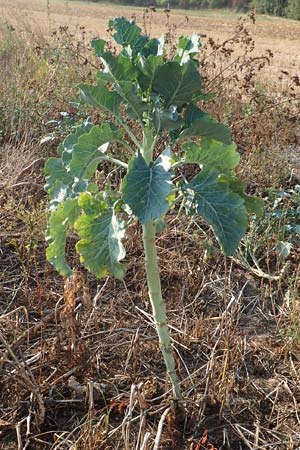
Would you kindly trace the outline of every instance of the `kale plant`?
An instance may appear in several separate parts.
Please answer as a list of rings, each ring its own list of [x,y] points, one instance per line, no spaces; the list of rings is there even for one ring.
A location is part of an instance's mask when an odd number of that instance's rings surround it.
[[[125,268],[122,262],[126,252],[122,243],[128,224],[135,220],[139,221],[142,227],[149,295],[161,349],[176,399],[182,400],[180,385],[176,372],[166,315],[166,304],[162,296],[156,244],[156,234],[168,212],[176,206],[189,215],[201,215],[213,230],[224,254],[232,256],[247,229],[248,215],[257,212],[261,206],[259,200],[244,194],[245,186],[234,174],[239,161],[239,156],[229,128],[216,120],[197,106],[198,102],[210,99],[203,91],[197,58],[200,46],[199,35],[179,38],[176,56],[167,57],[164,39],[149,38],[133,21],[120,17],[108,22],[120,52],[111,52],[103,39],[94,40],[91,44],[104,67],[96,73],[97,82],[93,85],[83,84],[79,86],[82,101],[106,113],[111,119],[95,126],[88,120],[77,128],[58,148],[59,157],[48,159],[46,166],[46,190],[50,197],[49,217],[46,237],[48,245],[47,258],[62,276],[68,277],[73,273],[65,258],[66,235],[71,228],[76,231],[78,238],[76,249],[85,267],[98,278],[111,274],[119,280],[125,275]],[[108,187],[100,192],[93,176],[102,162],[118,167],[123,175],[122,184],[119,188]],[[191,181],[186,180],[180,169],[192,163],[199,170]],[[112,151],[117,145],[118,153]]]

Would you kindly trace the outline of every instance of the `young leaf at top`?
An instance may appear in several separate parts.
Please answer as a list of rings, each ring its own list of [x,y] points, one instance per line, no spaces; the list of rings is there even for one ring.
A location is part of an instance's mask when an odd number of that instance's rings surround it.
[[[137,26],[134,21],[129,21],[123,17],[119,17],[109,21],[109,27],[116,31],[113,37],[115,41],[119,44],[123,46],[126,55],[131,58],[135,58],[138,53],[148,56],[151,54],[157,54],[160,46],[160,43],[158,39],[149,39],[147,35],[142,35],[140,27]]]
[[[248,219],[247,211],[244,204],[244,200],[237,194],[231,191],[228,183],[219,179],[219,173],[216,169],[209,167],[205,167],[191,182],[184,186],[185,204],[187,209],[190,214],[198,213],[203,217],[212,228],[216,236],[225,255],[232,255],[235,251],[241,239],[244,235],[247,229]]]
[[[163,57],[160,55],[151,55],[147,58],[141,55],[140,55],[137,62],[139,70],[138,80],[140,88],[144,92],[148,90],[152,93],[152,88],[155,72],[158,67],[164,64]]]
[[[177,54],[174,59],[175,60],[181,64],[185,64],[187,62],[191,59],[194,60],[194,58],[199,52],[201,44],[200,43],[200,38],[199,34],[195,33],[190,37],[182,36],[181,36],[178,43],[177,48]]]
[[[141,35],[141,29],[136,25],[134,21],[129,21],[123,17],[118,17],[109,21],[109,27],[116,31],[113,36],[115,42],[125,47],[129,46],[133,55],[135,55],[140,52],[148,41],[148,37],[145,35]]]
[[[123,181],[122,190],[124,194],[124,200],[143,224],[152,219],[157,219],[165,214],[169,208],[168,197],[171,191],[172,186],[171,184],[172,172],[170,168],[170,158],[165,154],[161,154],[156,161],[148,166],[141,155],[132,159],[128,168],[128,172]]]
[[[175,61],[171,61],[160,66],[156,69],[153,80],[153,90],[155,91],[163,97],[165,106],[166,108],[172,105],[181,106],[192,101],[193,97],[201,93],[201,81],[199,71],[193,62],[189,61],[183,65],[181,65]]]
[[[105,66],[104,70],[98,73],[97,77],[100,81],[103,79],[112,83],[114,89],[122,99],[122,103],[124,103],[131,118],[142,121],[144,112],[149,111],[149,106],[138,94],[138,87],[136,81],[138,76],[138,72],[137,68],[128,57],[120,54],[116,57],[108,52],[104,52],[101,58]]]

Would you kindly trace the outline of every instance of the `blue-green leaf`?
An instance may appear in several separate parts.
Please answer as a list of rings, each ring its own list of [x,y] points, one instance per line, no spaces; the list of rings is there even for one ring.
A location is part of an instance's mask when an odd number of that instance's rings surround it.
[[[140,72],[138,78],[139,85],[144,92],[149,89],[151,93],[153,81],[156,69],[164,63],[162,55],[154,56],[156,55],[151,55],[147,58],[143,57],[145,56],[140,56],[138,61],[138,65]]]
[[[114,116],[119,117],[119,107],[122,102],[122,98],[116,91],[112,91],[108,89],[105,82],[99,80],[98,85],[94,85],[80,84],[79,86],[81,93],[81,99],[85,102],[92,106],[99,108],[112,113]]]
[[[183,123],[184,123],[182,119],[179,115],[177,111],[177,107],[173,105],[172,104],[169,108],[161,110],[160,109],[156,109],[154,114],[153,117],[155,127],[157,131],[169,130],[176,130],[182,127]]]
[[[80,136],[77,143],[74,147],[69,167],[72,175],[80,179],[89,179],[94,173],[109,143],[121,140],[124,134],[124,130],[116,128],[112,123],[104,122],[101,127],[99,126],[95,126],[87,133]]]
[[[218,141],[203,137],[200,144],[196,144],[195,142],[188,142],[183,145],[183,149],[185,150],[184,163],[190,163],[213,167],[217,169],[221,172],[228,172],[235,168],[239,164],[240,157],[236,149],[236,144],[233,143],[228,145]]]
[[[119,44],[123,46],[126,55],[131,58],[135,58],[139,54],[143,54],[144,56],[155,55],[159,54],[161,50],[161,42],[157,39],[149,39],[147,35],[141,34],[141,29],[136,25],[134,21],[130,21],[123,17],[119,17],[109,21],[109,26],[117,32],[113,36],[114,40]]]
[[[192,101],[193,97],[201,93],[201,81],[198,69],[192,61],[188,61],[186,64],[182,65],[175,61],[171,61],[160,66],[156,69],[153,80],[153,89],[164,98],[165,107],[172,105],[181,106]]]
[[[236,193],[231,191],[228,183],[224,181],[219,180],[219,172],[215,169],[210,167],[206,167],[184,188],[185,196],[185,202],[188,212],[192,214],[197,213],[201,215],[212,228],[218,240],[225,255],[231,255],[234,253],[246,231],[248,222],[247,211],[242,197]]]
[[[244,192],[246,187],[245,183],[234,176],[226,175],[220,175],[220,180],[228,183],[231,191],[237,193],[243,198],[248,214],[253,214],[259,217],[263,214],[264,207],[264,203],[262,199],[258,197],[248,195]]]
[[[89,131],[93,125],[92,119],[89,117],[81,124],[77,126],[74,132],[68,135],[60,146],[59,145],[58,151],[61,156],[62,159],[65,166],[67,166],[70,161],[74,145],[77,143],[79,136],[80,136],[85,133],[89,132]]]
[[[46,252],[47,259],[62,276],[71,276],[72,271],[67,262],[65,256],[66,239],[68,230],[72,227],[80,212],[80,209],[78,205],[78,201],[75,197],[71,199],[68,199],[60,204],[58,206],[50,215],[46,232],[46,241],[48,245]]]
[[[116,86],[121,97],[123,98],[125,105],[127,105],[126,110],[127,115],[131,118],[138,121],[142,122],[143,120],[144,114],[149,112],[149,104],[140,97],[137,92],[137,87],[136,83],[125,81],[120,82],[118,87]]]
[[[102,39],[94,39],[93,41],[92,39],[91,45],[95,52],[97,56],[102,57],[105,51],[105,49],[106,41]]]
[[[99,72],[97,76],[101,78],[101,74],[106,74],[105,79],[109,81],[117,83],[121,81],[133,81],[137,79],[137,75],[138,73],[137,69],[130,59],[122,54],[115,56],[108,52],[104,52],[101,59],[105,66],[103,71]]]
[[[231,132],[228,127],[212,118],[209,114],[202,111],[194,105],[190,104],[187,108],[185,115],[186,128],[179,134],[179,139],[187,138],[197,136],[204,136],[224,143],[225,144],[231,144]]]
[[[118,218],[114,212],[114,209],[103,202],[94,200],[92,196],[87,193],[82,193],[79,199],[79,204],[84,212],[77,220],[74,226],[81,240],[75,246],[81,257],[81,261],[85,266],[89,270],[96,276],[100,278],[110,273],[120,280],[124,276],[125,270],[123,266],[120,262],[125,256],[125,250],[121,241],[125,233],[125,225],[123,221]]]
[[[116,31],[113,37],[116,42],[124,47],[129,46],[133,55],[135,55],[141,52],[148,40],[147,36],[141,34],[141,29],[136,25],[134,21],[130,21],[123,17],[118,17],[109,21],[109,26]]]
[[[65,167],[61,158],[56,158],[52,157],[47,160],[44,170],[46,177],[45,191],[50,195],[51,201],[50,207],[52,208],[57,206],[57,204],[65,200],[66,198],[71,196],[72,186],[74,182],[74,178],[70,174]]]
[[[148,166],[141,155],[132,159],[128,168],[128,172],[123,181],[122,190],[124,194],[124,200],[143,224],[152,219],[156,219],[164,215],[169,210],[169,205],[167,197],[170,195],[172,184],[171,185],[172,172],[170,169],[170,159],[166,154],[162,154],[155,162]]]

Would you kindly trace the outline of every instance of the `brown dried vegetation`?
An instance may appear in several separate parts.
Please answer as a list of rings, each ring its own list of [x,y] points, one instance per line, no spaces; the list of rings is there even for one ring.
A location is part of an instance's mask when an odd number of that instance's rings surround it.
[[[175,417],[148,301],[139,228],[134,224],[129,227],[125,244],[127,251],[127,275],[122,283],[109,278],[99,281],[86,274],[69,246],[68,254],[77,270],[73,279],[63,281],[46,262],[44,236],[46,199],[43,192],[43,162],[55,149],[72,125],[88,115],[88,111],[69,104],[70,98],[76,100],[76,83],[90,78],[96,64],[89,49],[86,28],[81,28],[76,35],[66,25],[57,29],[49,36],[32,30],[25,21],[15,25],[1,21],[0,61],[2,69],[0,77],[1,106],[0,203],[0,449],[72,449],[76,450],[145,449],[155,448],[181,450],[269,449],[292,450],[300,445],[300,405],[299,243],[295,243],[287,259],[282,260],[276,248],[282,223],[276,229],[272,214],[253,224],[236,257],[226,259],[220,255],[209,231],[201,222],[180,217],[176,210],[168,218],[168,228],[158,238],[163,290],[167,301],[173,342],[186,405],[186,416],[183,421]],[[216,92],[216,98],[206,105],[213,114],[231,125],[242,159],[240,170],[247,179],[251,191],[263,195],[270,206],[267,188],[281,188],[285,191],[299,183],[299,72],[282,69],[281,79],[273,75],[265,77],[273,63],[272,47],[259,54],[251,32],[255,20],[254,16],[237,23],[231,37],[218,41],[212,33],[203,38],[201,69],[208,92]],[[144,25],[149,30],[165,23],[171,44],[176,34],[186,33],[184,17],[180,17],[181,25],[176,27],[177,16],[149,11],[144,14]],[[98,175],[98,183],[104,182],[107,176],[104,168]],[[109,182],[118,182],[117,172]],[[102,118],[94,111],[95,122]]]

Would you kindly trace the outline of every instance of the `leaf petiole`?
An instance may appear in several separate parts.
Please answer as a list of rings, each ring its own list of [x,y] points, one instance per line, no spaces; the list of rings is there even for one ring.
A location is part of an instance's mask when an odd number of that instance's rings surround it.
[[[111,162],[112,163],[116,165],[125,169],[129,168],[128,167],[128,165],[124,162],[113,157],[108,155],[102,155],[94,159],[91,163],[92,164],[96,162],[105,161]]]

